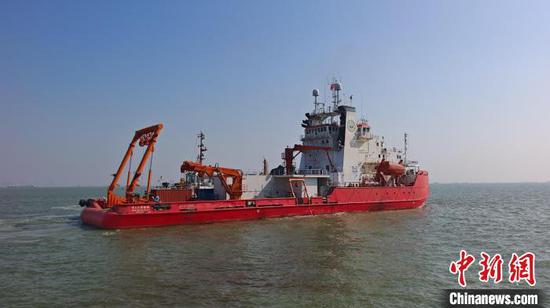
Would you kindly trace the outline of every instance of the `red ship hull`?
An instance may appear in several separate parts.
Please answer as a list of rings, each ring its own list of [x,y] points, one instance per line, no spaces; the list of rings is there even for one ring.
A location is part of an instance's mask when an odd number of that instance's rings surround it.
[[[96,227],[109,229],[151,227],[184,224],[195,224],[239,220],[247,220],[278,217],[315,215],[353,212],[413,209],[424,205],[429,195],[428,172],[420,171],[417,176],[415,183],[411,186],[389,187],[335,187],[331,193],[325,198],[313,197],[310,202],[301,203],[295,198],[269,198],[242,200],[222,200],[145,203],[134,203],[126,205],[121,205],[106,209],[101,208],[97,203],[84,208],[81,214],[82,223]]]

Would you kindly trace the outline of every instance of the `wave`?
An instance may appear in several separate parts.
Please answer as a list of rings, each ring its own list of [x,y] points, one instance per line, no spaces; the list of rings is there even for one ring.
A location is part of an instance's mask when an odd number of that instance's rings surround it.
[[[52,215],[36,216],[24,217],[8,219],[4,219],[0,220],[0,231],[14,231],[18,229],[25,229],[34,226],[44,225],[61,224],[73,223],[80,220],[79,215],[70,214],[66,215]]]
[[[82,208],[77,204],[73,204],[75,205],[58,206],[51,207],[51,209],[55,209],[68,210],[79,210]]]
[[[102,232],[102,236],[112,236],[117,234],[120,230],[116,230],[114,231],[106,231]]]
[[[15,229],[16,229],[14,225],[8,221],[6,220],[0,219],[0,231],[11,231]]]

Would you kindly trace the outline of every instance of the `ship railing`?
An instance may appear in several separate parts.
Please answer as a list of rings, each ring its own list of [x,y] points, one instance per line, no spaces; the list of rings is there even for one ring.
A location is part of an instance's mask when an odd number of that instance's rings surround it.
[[[296,170],[293,174],[298,175],[329,175],[328,171],[324,169],[298,169],[300,170]],[[286,173],[284,169],[275,169],[270,173],[273,175],[285,175]]]
[[[328,172],[324,169],[301,169],[297,171],[298,174],[303,175],[328,175]]]
[[[285,175],[285,171],[284,168],[276,168],[272,170],[271,170],[270,174],[273,175]]]
[[[242,171],[243,175],[261,175],[261,172],[257,170],[244,170]]]
[[[360,182],[340,182],[342,183],[337,183],[337,185],[335,186],[342,187],[358,187],[362,186],[362,183]]]

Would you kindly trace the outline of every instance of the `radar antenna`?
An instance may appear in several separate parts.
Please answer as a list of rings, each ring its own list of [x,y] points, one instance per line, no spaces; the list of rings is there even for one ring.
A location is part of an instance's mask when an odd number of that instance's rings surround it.
[[[332,91],[333,105],[333,110],[336,110],[339,105],[341,102],[340,96],[340,92],[342,89],[341,83],[340,83],[335,79],[330,85],[330,90]]]

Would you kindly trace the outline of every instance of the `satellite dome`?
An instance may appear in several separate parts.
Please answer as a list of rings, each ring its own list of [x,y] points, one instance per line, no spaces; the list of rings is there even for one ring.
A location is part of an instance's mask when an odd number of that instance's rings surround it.
[[[319,90],[317,89],[313,89],[312,92],[312,96],[317,97],[319,96]]]

